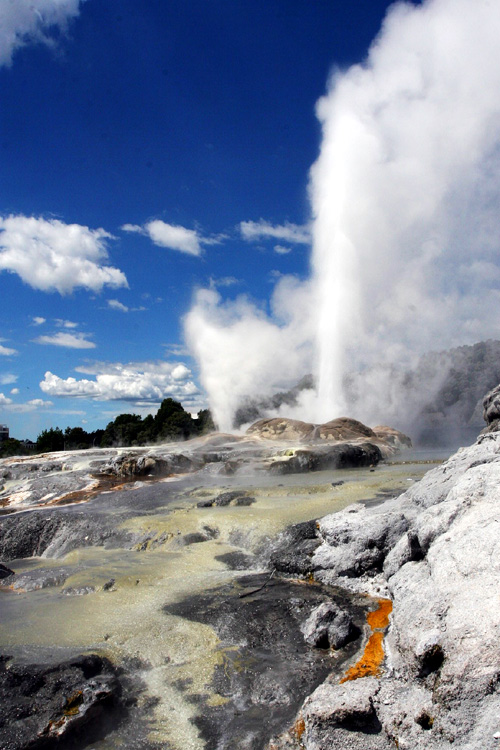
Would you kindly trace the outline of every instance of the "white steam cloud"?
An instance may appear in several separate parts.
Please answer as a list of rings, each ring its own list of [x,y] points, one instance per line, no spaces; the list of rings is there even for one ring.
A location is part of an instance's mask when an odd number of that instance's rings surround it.
[[[241,395],[263,395],[313,369],[317,382],[317,397],[298,416],[320,422],[350,411],[342,385],[346,372],[366,373],[366,393],[357,416],[367,422],[387,419],[389,383],[376,380],[373,364],[405,364],[417,353],[500,336],[498,251],[500,222],[500,4],[486,0],[428,0],[420,5],[400,3],[391,7],[364,63],[332,75],[327,94],[318,102],[317,113],[324,131],[320,154],[311,171],[310,190],[313,245],[311,279],[304,285],[278,282],[269,317],[248,303],[223,304],[213,293],[199,292],[186,321],[187,339],[199,363],[201,379],[217,421],[224,430],[230,427],[235,407]],[[256,237],[264,225],[241,228]]]

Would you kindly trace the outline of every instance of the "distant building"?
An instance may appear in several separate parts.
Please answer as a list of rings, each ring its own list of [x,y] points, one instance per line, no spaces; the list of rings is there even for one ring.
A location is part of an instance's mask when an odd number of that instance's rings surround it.
[[[9,439],[9,429],[7,425],[0,424],[0,442],[4,441]]]
[[[32,441],[28,439],[25,439],[21,441],[22,445],[28,450],[33,450],[36,448],[36,444]]]

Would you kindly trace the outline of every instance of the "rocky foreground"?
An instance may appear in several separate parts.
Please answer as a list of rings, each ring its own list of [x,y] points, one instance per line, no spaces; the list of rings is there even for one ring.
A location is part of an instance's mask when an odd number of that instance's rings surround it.
[[[252,425],[244,436],[216,433],[184,442],[132,448],[108,448],[58,452],[26,457],[16,457],[0,460],[0,511],[7,512],[82,502],[122,483],[146,478],[157,479],[203,471],[212,475],[229,476],[242,472],[267,472],[273,474],[289,474],[326,469],[349,468],[374,465],[412,443],[407,436],[389,427],[370,428],[355,420],[344,418],[337,419],[323,425],[315,425],[284,418],[262,420]]]
[[[305,701],[292,730],[271,743],[268,748],[301,748],[307,750],[384,750],[388,748],[486,750],[500,747],[500,432],[495,431],[500,415],[500,388],[485,399],[485,417],[490,426],[472,447],[464,448],[399,497],[369,508],[358,504],[320,520],[315,533],[297,542],[292,555],[286,545],[275,552],[275,566],[291,573],[309,573],[315,580],[379,597],[379,610],[368,617],[362,649],[342,680],[332,674]],[[309,631],[327,636],[336,615],[318,611]]]
[[[262,647],[264,635],[273,643],[278,625],[268,625],[268,613],[284,606],[276,593],[287,579],[295,579],[289,619],[297,619],[297,635],[281,641],[295,653],[317,655],[308,668],[315,680],[302,695],[312,691],[294,717],[272,726],[276,736],[247,746],[255,750],[332,750],[428,749],[493,750],[500,747],[500,495],[500,388],[485,399],[485,414],[489,427],[473,446],[461,450],[398,497],[351,505],[339,512],[288,529],[269,551],[268,572],[250,580],[250,593],[238,601],[261,606],[254,594],[263,591],[260,617],[242,616],[242,605],[233,605],[224,590],[219,604],[213,592],[170,609],[175,614],[216,625],[220,621],[240,638]],[[310,426],[288,420],[263,420],[245,437],[214,435],[189,445],[76,453],[2,462],[4,509],[0,547],[5,565],[0,570],[5,583],[15,578],[7,563],[15,558],[47,553],[47,548],[32,548],[31,539],[53,544],[50,524],[62,523],[54,510],[10,515],[13,511],[81,501],[118,483],[191,472],[227,475],[241,471],[283,473],[350,464],[349,459],[375,465],[374,455],[389,455],[405,437],[384,427],[386,433],[347,435],[348,429],[369,430],[342,419],[337,425]],[[85,715],[98,733],[107,731],[100,717],[118,718],[134,708],[126,683],[106,659],[91,656],[88,664],[82,657],[38,673],[36,665],[25,669],[0,661],[0,691],[7,721],[0,729],[10,749],[85,746]],[[266,670],[251,678],[249,670],[239,670],[252,705],[268,705],[272,716],[281,704],[293,706],[278,683],[272,687]],[[231,731],[235,711],[205,713],[206,737],[218,736],[221,715]],[[45,700],[55,683],[65,685],[64,702],[57,692],[55,707]],[[31,533],[30,518],[46,520]],[[23,519],[25,533],[16,536],[17,519]],[[230,503],[243,493],[226,492]],[[297,668],[297,683],[308,684]],[[35,716],[30,706],[43,701]],[[262,632],[247,629],[262,623]],[[92,529],[84,533],[91,544]],[[216,602],[212,621],[210,603]],[[289,661],[285,648],[283,664]]]

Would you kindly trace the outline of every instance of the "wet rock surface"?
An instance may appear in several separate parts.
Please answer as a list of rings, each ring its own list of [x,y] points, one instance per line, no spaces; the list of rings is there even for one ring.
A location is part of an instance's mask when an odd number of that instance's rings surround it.
[[[91,653],[57,665],[49,666],[13,663],[8,657],[0,657],[0,727],[1,747],[5,750],[49,750],[53,748],[65,748],[77,750],[100,738],[123,718],[126,712],[126,703],[117,671],[108,660]]]
[[[30,557],[59,557],[78,547],[95,546],[123,543],[126,535],[116,530],[114,524],[100,515],[84,511],[66,512],[55,510],[40,510],[16,515],[10,515],[0,519],[0,558],[6,561]]]
[[[238,579],[236,584],[185,600],[166,609],[168,613],[212,625],[221,640],[222,666],[216,670],[212,687],[228,701],[216,708],[206,703],[207,695],[195,698],[201,710],[196,722],[201,731],[208,750],[242,748],[261,750],[276,731],[292,722],[301,702],[334,668],[339,671],[343,662],[355,651],[353,646],[335,659],[327,648],[311,648],[304,638],[302,627],[313,611],[326,602],[337,601],[337,610],[348,611],[350,619],[362,624],[365,610],[360,600],[346,599],[341,592],[320,586],[269,577],[269,573],[260,575],[248,575]]]
[[[283,455],[269,461],[268,466],[269,471],[275,474],[289,474],[324,470],[331,469],[349,468],[374,465],[378,464],[383,457],[382,451],[377,445],[366,442],[360,444],[344,443],[328,446],[306,447],[287,452]]]

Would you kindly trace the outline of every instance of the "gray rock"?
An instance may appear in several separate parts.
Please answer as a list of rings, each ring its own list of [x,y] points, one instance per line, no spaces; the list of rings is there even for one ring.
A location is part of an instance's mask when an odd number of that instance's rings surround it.
[[[54,666],[7,664],[7,660],[0,656],[0,730],[3,748],[7,750],[45,750],[49,748],[78,747],[101,738],[124,713],[125,705],[122,696],[122,689],[115,669],[107,659],[91,654]]]
[[[379,446],[374,443],[366,442],[359,443],[344,442],[331,445],[319,445],[314,447],[310,446],[286,452],[280,456],[269,461],[268,470],[275,474],[286,474],[354,467],[376,465],[383,457],[382,452]]]
[[[308,644],[320,648],[330,648],[339,649],[360,635],[360,631],[354,624],[351,616],[332,602],[325,602],[315,609],[301,627],[304,638]]]
[[[318,533],[317,522],[313,520],[294,525],[286,530],[278,539],[270,556],[270,567],[279,572],[295,575],[307,575],[313,571],[312,558],[314,553],[321,542]]]
[[[354,506],[320,520],[318,533],[322,543],[311,558],[316,578],[334,585],[351,581],[354,590],[372,592],[375,585],[385,588],[394,605],[389,628],[384,640],[386,663],[381,678],[362,678],[339,685],[328,679],[302,705],[301,746],[307,750],[383,750],[396,746],[402,750],[494,750],[499,746],[495,734],[500,731],[500,610],[498,603],[500,572],[500,433],[489,433],[433,470],[400,497],[369,508]],[[299,747],[281,738],[275,747]]]
[[[323,569],[328,570],[331,576],[357,577],[365,573],[375,573],[380,572],[388,552],[394,547],[401,536],[408,528],[408,521],[404,514],[399,512],[384,512],[383,507],[367,508],[362,505],[352,505],[340,512],[323,518],[319,523],[319,533],[322,543],[314,553],[312,564],[314,570]]]
[[[66,580],[76,570],[66,567],[26,571],[25,573],[15,575],[9,578],[8,583],[10,587],[16,590],[24,591],[28,592],[62,585]]]
[[[13,570],[4,565],[0,563],[0,580],[5,579],[15,574]]]
[[[498,385],[485,396],[483,400],[483,417],[487,424],[486,431],[494,431],[497,429],[496,425],[500,419],[500,385]],[[490,428],[495,424],[495,430]]]
[[[339,685],[333,684],[327,680],[305,701],[302,712],[305,729],[301,742],[310,750],[344,750],[350,748],[387,748],[387,736],[380,736],[381,726],[374,707],[374,700],[379,688],[378,680],[374,678],[365,678]]]

